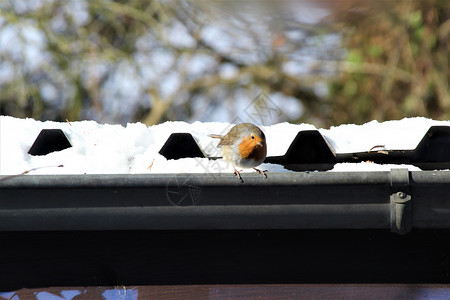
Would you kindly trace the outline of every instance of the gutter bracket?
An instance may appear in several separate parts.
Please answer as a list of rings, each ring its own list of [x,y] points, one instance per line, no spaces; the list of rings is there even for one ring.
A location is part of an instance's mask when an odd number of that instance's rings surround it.
[[[410,190],[410,186],[409,173],[408,169],[391,169],[390,175],[391,183],[391,187],[393,192],[390,196],[390,224],[391,232],[403,235],[411,231],[412,227],[412,196]]]

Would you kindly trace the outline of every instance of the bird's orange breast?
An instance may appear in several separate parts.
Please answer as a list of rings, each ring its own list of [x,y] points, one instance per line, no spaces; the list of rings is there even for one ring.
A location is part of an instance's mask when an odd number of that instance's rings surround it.
[[[238,147],[241,158],[245,159],[249,159],[260,160],[264,159],[266,155],[265,142],[258,138],[259,139],[244,138]],[[258,142],[262,142],[261,146]]]

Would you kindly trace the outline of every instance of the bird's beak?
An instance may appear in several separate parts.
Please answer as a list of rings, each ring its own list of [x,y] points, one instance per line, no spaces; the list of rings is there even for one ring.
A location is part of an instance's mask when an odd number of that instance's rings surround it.
[[[262,147],[263,145],[261,141],[258,141],[257,144]]]

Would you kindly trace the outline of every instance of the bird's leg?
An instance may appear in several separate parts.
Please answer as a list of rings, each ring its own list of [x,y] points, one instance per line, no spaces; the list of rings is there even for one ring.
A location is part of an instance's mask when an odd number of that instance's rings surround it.
[[[233,167],[234,169],[234,175],[238,177],[241,181],[241,183],[244,183],[244,181],[241,176],[239,171],[237,171],[235,167]]]
[[[267,180],[267,174],[265,173],[269,171],[267,170],[262,171],[256,168],[253,169],[257,171],[257,173],[262,174],[264,175]]]

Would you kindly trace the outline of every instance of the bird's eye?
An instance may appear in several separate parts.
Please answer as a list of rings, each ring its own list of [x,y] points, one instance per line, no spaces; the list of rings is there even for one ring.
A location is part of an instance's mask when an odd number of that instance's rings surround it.
[[[254,139],[255,139],[254,135],[251,135],[251,138]]]

